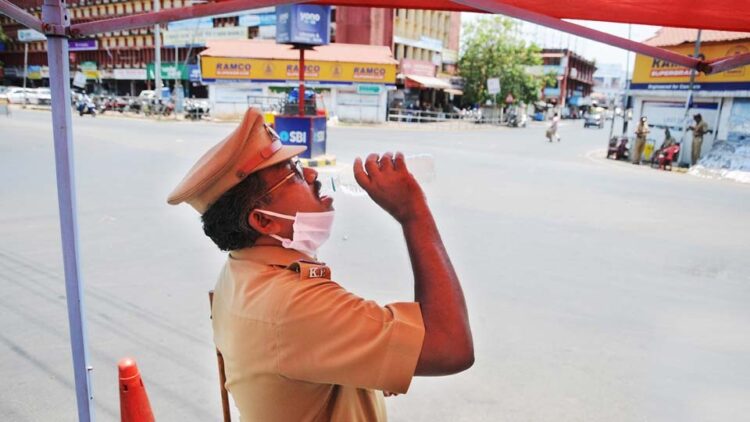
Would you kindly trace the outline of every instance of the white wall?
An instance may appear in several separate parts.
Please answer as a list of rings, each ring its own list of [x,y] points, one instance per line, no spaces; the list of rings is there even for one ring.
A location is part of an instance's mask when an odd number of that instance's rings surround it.
[[[386,117],[387,91],[383,90],[377,95],[372,95],[358,94],[353,86],[344,88],[339,88],[336,94],[336,114],[341,121],[346,121],[375,123],[386,122]]]
[[[259,84],[247,83],[228,83],[226,84],[209,84],[209,101],[211,104],[211,114],[215,116],[225,115],[242,114],[248,109],[247,96],[260,96],[265,95],[267,88]]]

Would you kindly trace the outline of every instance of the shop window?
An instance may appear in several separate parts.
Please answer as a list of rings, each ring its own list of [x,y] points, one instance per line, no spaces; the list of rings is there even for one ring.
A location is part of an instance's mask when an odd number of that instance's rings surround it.
[[[119,15],[123,14],[124,9],[122,4],[117,4],[115,7],[115,11],[117,15]]]
[[[137,13],[139,13],[143,11],[143,7],[141,2],[139,1],[135,1],[137,2],[133,3],[133,10]]]

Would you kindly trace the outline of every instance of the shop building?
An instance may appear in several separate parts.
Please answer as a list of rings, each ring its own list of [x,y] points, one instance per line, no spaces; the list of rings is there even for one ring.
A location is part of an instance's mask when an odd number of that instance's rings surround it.
[[[543,89],[543,97],[546,102],[560,108],[564,116],[569,114],[575,117],[579,112],[580,108],[591,105],[591,95],[594,85],[594,74],[597,68],[593,60],[589,60],[568,49],[543,49],[542,54],[544,73],[552,73],[556,75],[555,83]]]
[[[462,79],[456,76],[457,72],[460,26],[461,28],[460,12],[405,9],[385,9],[361,7],[337,7],[336,42],[359,44],[381,45],[391,47],[395,59],[399,61],[399,69],[397,77],[397,89],[390,93],[389,107],[400,108],[414,108],[433,111],[444,111],[462,95]]]
[[[142,89],[154,89],[154,68],[155,52],[154,28],[148,27],[100,34],[83,39],[73,39],[69,41],[71,76],[80,70],[87,78],[86,89],[91,92],[107,92],[120,95],[137,95]],[[230,38],[275,38],[275,13],[273,7],[245,12],[162,24],[162,45],[161,52],[163,85],[173,88],[178,80],[185,91],[186,96],[203,97],[207,95],[206,88],[200,84],[197,56],[205,47],[205,39]],[[23,80],[24,50],[28,48],[28,66],[32,69],[40,68],[41,72],[29,72],[29,86],[48,86],[46,42],[43,37],[24,42],[22,33],[30,31],[14,21],[0,14],[0,24],[10,41],[0,45],[0,85],[21,85]],[[155,5],[153,0],[84,0],[70,3],[69,12],[73,24],[151,11]],[[193,3],[189,0],[160,0],[161,10],[183,7]],[[41,1],[31,0],[25,2],[26,10],[37,17],[41,15]]]
[[[377,46],[334,43],[305,52],[305,85],[321,95],[329,116],[334,116],[343,121],[382,122],[386,119],[388,91],[395,89],[398,62],[393,57],[389,47]],[[220,40],[209,42],[207,49],[200,54],[200,65],[202,82],[208,85],[209,100],[212,104],[212,112],[219,114],[237,114],[262,98],[274,97],[277,92],[293,88],[299,85],[299,52],[286,45],[277,44],[269,40]]]
[[[699,112],[711,130],[704,138],[701,152],[704,157],[717,141],[727,141],[736,144],[750,144],[750,65],[711,75],[697,73],[693,87],[692,101],[689,109],[686,109],[690,84],[690,69],[638,54],[636,58],[630,93],[633,99],[633,117],[646,116],[652,129],[650,134],[658,144],[663,140],[663,129],[668,128],[677,140],[686,140],[682,144],[681,163],[687,163],[691,154],[691,134],[683,135],[684,126],[693,123],[692,116]],[[750,33],[728,32],[703,30],[701,36],[699,54],[708,60],[750,52]],[[686,55],[694,55],[697,35],[697,30],[663,28],[645,44],[660,47]]]

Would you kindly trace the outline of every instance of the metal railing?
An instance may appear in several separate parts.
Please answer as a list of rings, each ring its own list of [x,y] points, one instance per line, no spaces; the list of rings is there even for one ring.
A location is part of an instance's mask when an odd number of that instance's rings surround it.
[[[478,125],[500,125],[505,123],[499,113],[483,113],[479,111],[471,110],[459,112],[450,112],[430,111],[396,108],[390,108],[388,114],[388,122],[415,123],[425,123],[442,124],[453,127],[478,127]]]

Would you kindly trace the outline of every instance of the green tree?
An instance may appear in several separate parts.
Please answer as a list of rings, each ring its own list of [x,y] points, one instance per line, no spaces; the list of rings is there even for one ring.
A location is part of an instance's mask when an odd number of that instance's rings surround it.
[[[501,102],[510,94],[518,101],[530,103],[538,99],[540,90],[549,79],[549,75],[535,75],[528,67],[542,64],[540,48],[534,44],[529,44],[517,35],[519,22],[500,16],[487,16],[465,24],[462,37],[461,56],[459,60],[459,74],[465,79],[464,88],[464,100],[465,104],[484,103],[489,99]],[[494,98],[487,92],[487,78],[499,77],[502,91]]]

